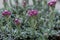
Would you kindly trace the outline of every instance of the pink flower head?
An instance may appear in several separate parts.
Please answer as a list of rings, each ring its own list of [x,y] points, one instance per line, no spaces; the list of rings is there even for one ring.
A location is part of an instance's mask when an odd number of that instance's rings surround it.
[[[2,13],[3,16],[10,16],[11,14],[11,12],[7,10],[4,10]]]
[[[22,3],[22,4],[25,8],[26,4],[26,1],[24,0]]]
[[[20,24],[20,21],[17,17],[14,21],[16,25],[17,23],[17,25]]]
[[[58,0],[52,0],[48,2],[48,5],[51,6],[55,6],[55,5],[57,1]]]
[[[36,10],[28,10],[28,15],[31,16],[36,16],[38,13],[38,11]]]

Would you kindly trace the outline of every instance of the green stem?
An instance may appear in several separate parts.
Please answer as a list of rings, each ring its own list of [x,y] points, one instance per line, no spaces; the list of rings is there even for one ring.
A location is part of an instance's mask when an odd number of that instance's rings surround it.
[[[36,0],[33,0],[33,4],[36,5]]]
[[[51,29],[53,28],[54,21],[53,21],[55,16],[54,11],[51,6],[50,9],[51,13],[50,11],[50,17],[49,24],[50,31],[51,33]]]
[[[12,8],[13,8],[12,0],[9,0],[9,3]]]
[[[20,24],[18,25],[16,25],[16,27],[18,31],[19,34],[21,29],[20,27]]]
[[[26,0],[27,5],[28,3],[28,1],[30,0]]]
[[[11,31],[12,29],[11,24],[10,20],[11,22],[10,17],[6,17],[5,19],[7,23],[5,26],[9,28]]]
[[[31,24],[32,28],[36,29],[37,27],[36,28],[37,22],[35,17],[31,17],[31,18],[30,22],[31,20],[30,26]]]
[[[7,6],[7,0],[3,0],[3,4],[5,9],[7,9],[8,4]]]
[[[16,8],[17,10],[18,8],[18,0],[15,0]]]

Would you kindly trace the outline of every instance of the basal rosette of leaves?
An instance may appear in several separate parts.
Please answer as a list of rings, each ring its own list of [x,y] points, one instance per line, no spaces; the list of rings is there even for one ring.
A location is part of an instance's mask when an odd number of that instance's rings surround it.
[[[3,2],[4,4],[4,8],[0,9],[0,40],[49,40],[48,36],[49,38],[49,35],[52,35],[55,34],[53,35],[57,34],[58,30],[55,30],[57,26],[58,28],[60,25],[60,14],[59,13],[55,11],[55,5],[57,1],[56,0],[52,0],[48,2],[46,1],[48,0],[39,0],[35,1],[37,0],[31,0],[33,1],[33,5],[29,5],[28,1],[30,0],[23,0],[22,5],[19,4],[19,0],[14,0],[15,4],[16,5],[13,5],[11,0],[9,0],[10,5],[9,3],[8,5],[6,0],[2,0],[5,2]]]

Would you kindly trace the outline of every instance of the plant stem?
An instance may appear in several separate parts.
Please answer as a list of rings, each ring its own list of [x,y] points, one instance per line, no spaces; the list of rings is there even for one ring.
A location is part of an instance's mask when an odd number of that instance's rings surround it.
[[[7,0],[3,0],[3,4],[5,9],[7,9],[8,4],[7,6]]]
[[[50,32],[49,32],[50,34],[52,27],[53,29],[54,22],[55,21],[53,21],[55,16],[54,9],[53,10],[51,6],[50,8],[50,12],[51,10],[50,15],[50,19],[49,24]]]

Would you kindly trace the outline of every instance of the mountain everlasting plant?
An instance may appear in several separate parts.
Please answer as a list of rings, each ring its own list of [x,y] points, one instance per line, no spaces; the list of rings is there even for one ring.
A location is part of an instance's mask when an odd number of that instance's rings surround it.
[[[58,31],[56,30],[55,30],[57,26],[60,26],[60,21],[59,23],[60,19],[60,15],[55,11],[55,6],[57,1],[55,0],[50,0],[48,3],[47,0],[39,0],[35,1],[37,0],[32,0],[33,4],[34,5],[29,5],[29,0],[23,0],[22,5],[20,5],[19,0],[14,0],[15,4],[16,5],[13,5],[11,0],[9,0],[10,5],[9,3],[7,6],[7,2],[4,0],[3,0],[4,2],[3,1],[4,5],[4,8],[0,9],[0,13],[1,17],[0,22],[0,37],[1,35],[0,40],[55,40],[56,39],[51,39],[50,36],[50,35],[53,36],[51,35],[56,35]]]

